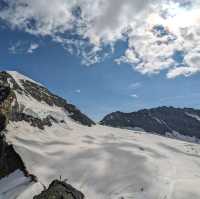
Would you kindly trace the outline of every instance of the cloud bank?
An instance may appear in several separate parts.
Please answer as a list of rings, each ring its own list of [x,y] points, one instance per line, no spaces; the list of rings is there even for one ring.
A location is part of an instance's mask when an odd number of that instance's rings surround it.
[[[96,63],[102,60],[112,52],[113,54],[116,42],[125,40],[128,41],[128,48],[124,50],[124,55],[115,60],[118,64],[126,63],[131,65],[133,69],[143,74],[157,74],[164,70],[168,78],[174,78],[181,75],[188,76],[200,72],[200,2],[197,0],[110,0],[21,0],[4,0],[0,5],[0,19],[11,28],[20,30],[36,36],[44,37],[49,36],[53,41],[58,42],[71,53],[75,52],[83,58],[83,63],[87,65]]]

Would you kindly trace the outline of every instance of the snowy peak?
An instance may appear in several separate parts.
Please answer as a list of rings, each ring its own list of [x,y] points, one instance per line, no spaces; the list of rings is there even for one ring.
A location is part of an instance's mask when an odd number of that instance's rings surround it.
[[[166,107],[159,107],[157,108],[140,110],[140,111],[130,113],[116,112],[110,114],[104,117],[100,124],[110,126],[131,129],[142,129],[145,131],[174,137],[184,139],[188,139],[195,140],[196,138],[200,139],[200,110],[197,110],[189,108],[185,108],[181,109],[182,108]]]
[[[11,113],[9,113],[9,119],[16,121],[20,121],[24,120],[32,125],[43,129],[45,125],[50,126],[53,121],[57,123],[61,122],[65,122],[70,119],[80,123],[87,126],[91,126],[95,123],[89,118],[85,115],[73,105],[68,103],[66,100],[54,94],[42,85],[27,77],[15,71],[8,71],[6,72],[0,72],[0,97],[2,101],[6,98],[11,100],[7,104],[7,106],[10,106],[9,110],[12,109]]]
[[[22,74],[16,71],[6,71],[11,77],[12,75],[12,77],[16,82],[17,83],[19,84],[17,85],[21,85],[22,80],[23,81],[27,81],[37,84],[41,86],[44,86],[38,82],[37,82]]]

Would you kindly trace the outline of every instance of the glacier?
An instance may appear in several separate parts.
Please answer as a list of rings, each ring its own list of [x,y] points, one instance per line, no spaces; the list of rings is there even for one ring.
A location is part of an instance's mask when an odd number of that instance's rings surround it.
[[[29,172],[37,177],[37,182],[31,182],[29,178],[24,176],[22,172],[18,170],[6,177],[0,180],[0,199],[28,199],[38,194],[55,179],[61,178],[66,180],[84,194],[86,199],[190,199],[200,199],[200,145],[196,143],[191,143],[148,133],[141,131],[128,130],[102,126],[97,124],[90,127],[73,120],[66,111],[56,105],[51,106],[42,101],[38,101],[30,95],[21,94],[16,92],[16,97],[19,104],[23,105],[23,111],[35,117],[42,118],[49,114],[62,122],[55,123],[42,129],[33,126],[26,121],[9,121],[6,130],[6,138],[8,143],[12,144],[15,150],[20,156]],[[16,82],[20,82],[19,78],[24,77],[11,72],[10,74],[14,79],[18,78]]]

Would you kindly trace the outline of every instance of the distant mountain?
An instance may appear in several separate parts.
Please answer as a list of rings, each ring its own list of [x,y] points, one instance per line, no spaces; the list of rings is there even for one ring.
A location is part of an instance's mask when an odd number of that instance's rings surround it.
[[[159,108],[146,109],[135,112],[127,113],[119,112],[119,111],[106,115],[100,123],[100,124],[108,126],[123,128],[132,129],[142,129],[147,132],[157,133],[157,134],[180,138],[185,139],[195,140],[200,138],[200,110],[196,110],[191,108],[185,108],[163,107],[157,107]]]

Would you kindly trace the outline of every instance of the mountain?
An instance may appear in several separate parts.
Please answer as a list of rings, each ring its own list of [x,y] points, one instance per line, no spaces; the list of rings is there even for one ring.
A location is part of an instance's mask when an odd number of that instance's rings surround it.
[[[16,171],[16,170],[20,170],[27,177],[32,181],[37,181],[37,177],[29,173],[25,166],[23,161],[12,145],[9,144],[6,140],[6,134],[7,130],[6,127],[11,123],[21,122],[25,122],[31,126],[43,130],[47,127],[51,127],[54,123],[58,125],[64,123],[68,120],[71,119],[71,120],[90,127],[95,124],[92,120],[85,115],[73,105],[68,103],[66,100],[52,93],[42,85],[28,78],[21,74],[14,71],[10,71],[6,72],[0,72],[0,179]]]
[[[127,199],[131,198],[138,199],[200,199],[200,192],[199,188],[200,180],[199,172],[200,168],[200,145],[142,132],[116,128],[109,127],[96,124],[74,106],[70,104],[65,100],[57,96],[52,93],[42,85],[16,72],[8,72],[0,72],[0,199],[45,199],[49,198],[60,199],[81,199],[85,198],[90,199]]]
[[[14,103],[13,108],[9,114],[9,119],[13,121],[20,120],[25,120],[35,126],[42,128],[46,125],[51,127],[51,122],[62,122],[63,118],[61,110],[65,111],[68,116],[74,120],[84,125],[90,126],[96,124],[92,120],[78,110],[74,105],[70,104],[64,99],[52,93],[47,89],[43,86],[24,76],[14,71],[0,73],[1,90],[1,97],[0,95],[1,102],[7,98],[8,103],[6,108],[10,108],[10,104]],[[58,118],[60,114],[61,118]]]
[[[127,113],[119,112],[119,111],[111,113],[104,117],[100,124],[108,126],[123,128],[132,129],[140,129],[147,132],[156,133],[161,135],[165,135],[182,139],[196,140],[200,139],[200,110],[196,110],[191,108],[185,108],[163,107],[157,107],[159,108],[146,109],[135,112]]]

